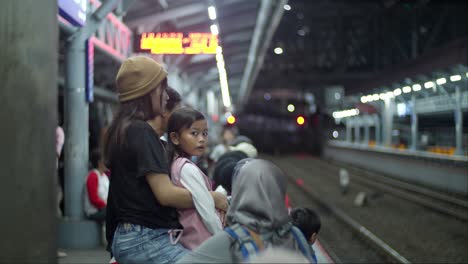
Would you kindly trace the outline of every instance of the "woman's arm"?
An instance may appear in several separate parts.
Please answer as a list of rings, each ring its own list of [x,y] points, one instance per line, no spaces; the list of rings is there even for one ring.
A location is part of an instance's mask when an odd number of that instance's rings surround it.
[[[192,196],[188,190],[175,186],[170,180],[167,174],[161,174],[151,173],[146,175],[146,179],[151,188],[152,191],[159,203],[164,206],[172,207],[180,209],[194,208]]]
[[[222,230],[221,220],[217,213],[216,213],[214,200],[209,191],[207,187],[203,176],[195,165],[188,163],[183,165],[181,172],[181,182],[184,187],[189,190],[192,195],[195,207],[201,217],[204,224],[208,230],[211,234],[215,234],[217,232]]]

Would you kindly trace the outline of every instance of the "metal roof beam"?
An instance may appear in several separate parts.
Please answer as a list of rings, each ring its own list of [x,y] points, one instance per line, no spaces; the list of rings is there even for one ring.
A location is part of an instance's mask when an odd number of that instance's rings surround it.
[[[197,13],[206,11],[208,9],[204,3],[196,3],[194,4],[187,5],[176,8],[166,10],[167,11],[150,15],[135,19],[132,19],[126,22],[128,26],[133,28],[137,27],[141,25],[143,26],[143,30],[150,30],[165,21],[172,20],[191,15]]]
[[[284,11],[283,6],[289,1],[283,0],[277,1],[277,5],[273,6],[272,0],[262,0],[260,10],[257,18],[256,25],[249,52],[249,55],[242,80],[238,99],[239,109],[242,108],[243,101],[245,101],[249,94],[261,68],[266,50],[267,50],[273,36],[273,34],[278,26]]]

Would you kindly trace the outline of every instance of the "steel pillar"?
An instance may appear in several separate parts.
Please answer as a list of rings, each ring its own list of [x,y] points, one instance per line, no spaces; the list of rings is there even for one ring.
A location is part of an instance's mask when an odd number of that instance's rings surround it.
[[[88,137],[89,133],[89,108],[85,98],[86,74],[86,47],[87,41],[96,30],[106,15],[114,9],[120,0],[109,0],[104,2],[93,14],[89,16],[85,26],[68,38],[65,59],[66,68],[65,75],[64,113],[65,117],[65,132],[66,136],[64,152],[64,157],[65,179],[64,178],[65,218],[60,222],[59,231],[59,246],[66,248],[94,248],[100,245],[100,227],[93,221],[89,221],[84,218],[83,207],[83,192],[84,184],[88,171],[89,141]]]
[[[57,263],[57,242],[56,238],[57,222],[57,175],[55,147],[56,143],[57,111],[58,35],[57,10],[57,1],[23,0],[25,1],[2,1],[0,11],[0,77],[2,84],[0,91],[0,119],[2,123],[0,142],[1,170],[0,198],[1,218],[0,263]]]
[[[417,146],[418,130],[418,118],[416,110],[416,99],[415,95],[412,95],[411,102],[412,107],[411,118],[411,143],[410,150],[417,150]]]
[[[455,131],[456,145],[455,154],[458,155],[463,155],[463,116],[461,106],[461,100],[460,87],[457,85],[455,88],[455,107],[454,111],[455,119]]]

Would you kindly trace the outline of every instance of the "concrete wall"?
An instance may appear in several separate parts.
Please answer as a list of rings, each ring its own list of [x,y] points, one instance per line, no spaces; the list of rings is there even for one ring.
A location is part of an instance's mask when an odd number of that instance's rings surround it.
[[[412,155],[407,150],[405,154],[381,150],[373,150],[365,147],[353,146],[353,144],[328,144],[324,149],[324,157],[347,163],[374,171],[383,173],[396,178],[430,187],[444,191],[468,195],[468,159],[461,157],[457,160],[446,159],[442,158],[438,160],[434,157],[420,157]]]

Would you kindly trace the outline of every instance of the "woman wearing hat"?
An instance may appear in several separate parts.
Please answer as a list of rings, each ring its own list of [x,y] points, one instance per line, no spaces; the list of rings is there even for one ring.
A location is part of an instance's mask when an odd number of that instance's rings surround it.
[[[194,208],[193,200],[188,190],[173,185],[168,175],[168,164],[164,148],[157,134],[147,121],[164,112],[168,97],[165,90],[167,86],[167,73],[162,66],[150,58],[142,56],[130,57],[122,63],[116,78],[116,83],[120,104],[119,109],[110,126],[104,140],[104,157],[107,165],[111,171],[106,224],[106,238],[118,263],[172,263],[178,260],[187,250],[177,242],[181,227],[179,223],[176,208]],[[226,210],[227,206],[226,197],[218,193],[212,193],[217,208]]]

